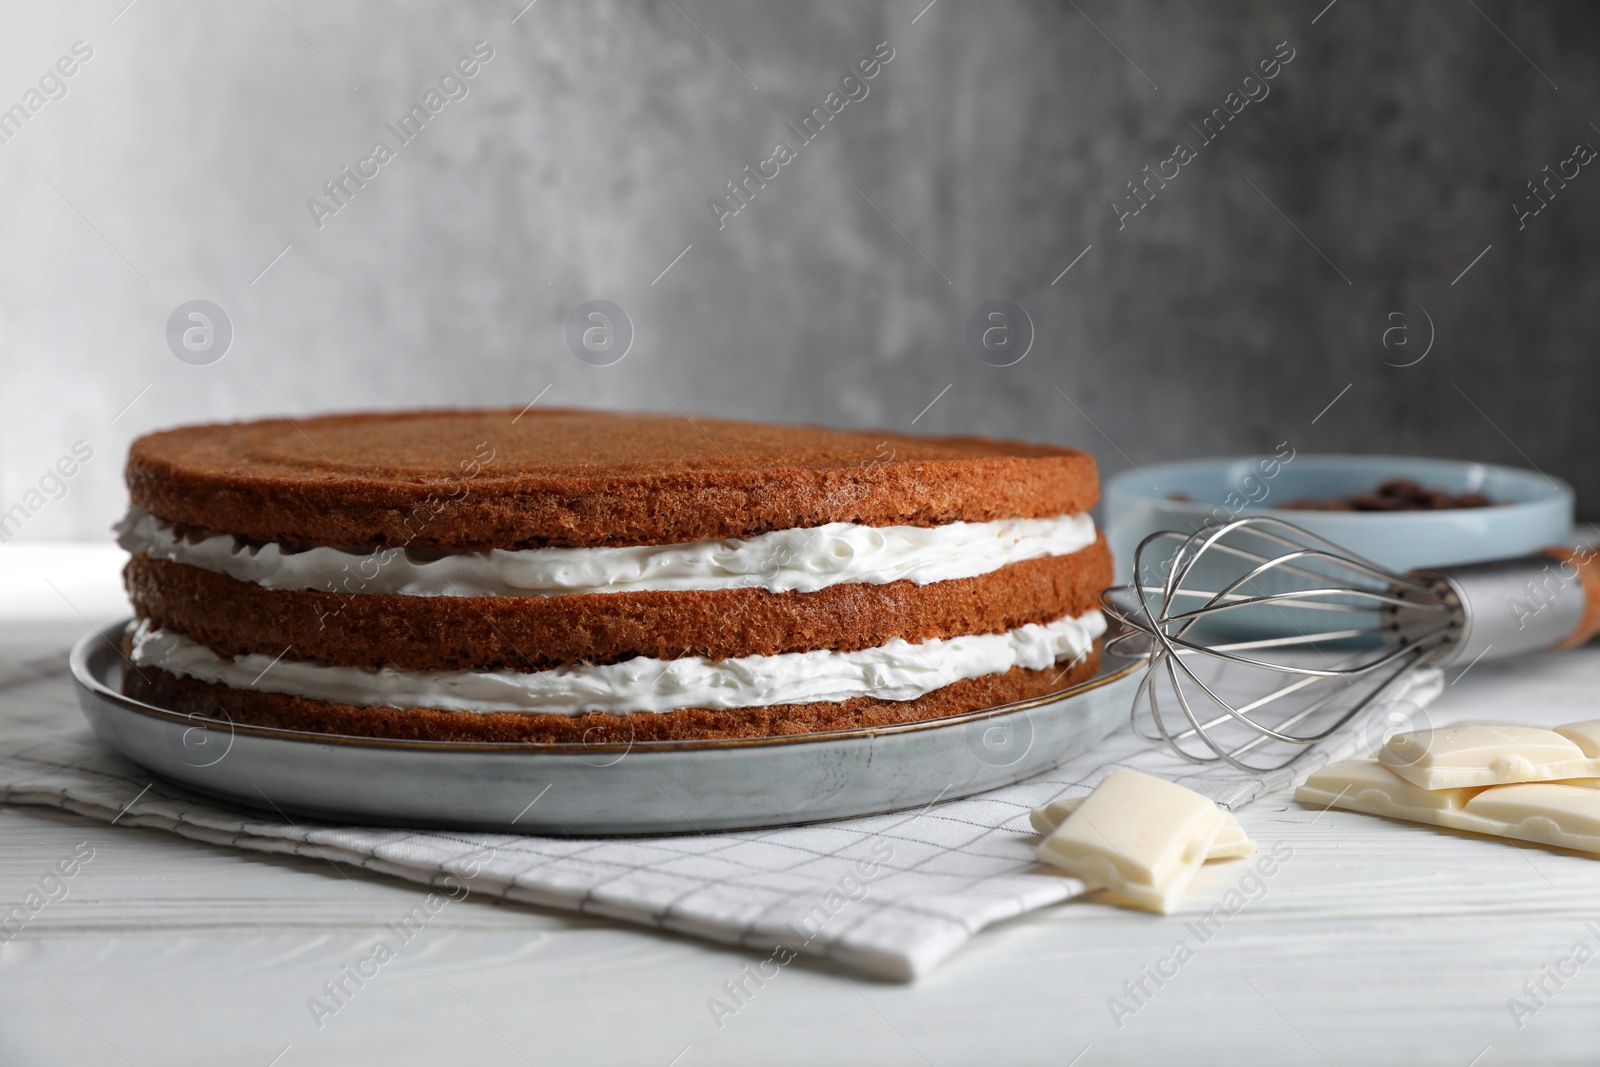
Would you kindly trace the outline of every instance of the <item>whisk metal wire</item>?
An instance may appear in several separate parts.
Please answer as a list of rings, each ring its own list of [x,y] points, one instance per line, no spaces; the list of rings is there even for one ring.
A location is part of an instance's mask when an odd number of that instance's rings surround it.
[[[1282,520],[1253,515],[1185,534],[1169,530],[1148,536],[1136,549],[1132,584],[1107,590],[1102,603],[1126,628],[1107,642],[1108,651],[1123,653],[1142,642],[1150,663],[1135,698],[1131,719],[1140,737],[1163,741],[1190,762],[1221,763],[1259,773],[1283,767],[1354,719],[1406,672],[1430,660],[1454,641],[1455,609],[1445,589],[1423,577],[1396,573]],[[1226,667],[1229,692],[1199,676],[1186,662],[1198,656]],[[1319,612],[1331,622],[1334,616],[1367,616],[1333,628],[1306,630],[1296,623],[1315,623]],[[1176,541],[1176,548],[1159,565],[1160,581],[1147,581],[1154,556]],[[1267,762],[1255,762],[1269,745]]]

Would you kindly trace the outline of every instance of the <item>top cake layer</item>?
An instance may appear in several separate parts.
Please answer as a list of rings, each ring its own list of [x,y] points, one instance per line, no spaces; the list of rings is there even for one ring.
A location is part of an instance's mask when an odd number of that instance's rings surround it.
[[[665,415],[507,409],[340,415],[185,427],[145,436],[132,444],[126,474],[132,502],[167,520],[266,542],[357,547],[388,546],[443,550],[676,544],[844,522],[870,526],[922,526],[1068,515],[1087,511],[1099,497],[1093,457],[1074,449],[980,438],[933,438]]]

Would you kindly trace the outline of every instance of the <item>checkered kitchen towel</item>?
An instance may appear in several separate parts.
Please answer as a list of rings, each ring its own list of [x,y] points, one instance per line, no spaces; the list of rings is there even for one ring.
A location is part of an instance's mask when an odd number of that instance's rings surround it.
[[[982,795],[901,813],[792,828],[656,838],[578,839],[406,830],[288,821],[223,804],[161,781],[97,743],[78,711],[64,656],[0,668],[0,802],[57,807],[118,825],[157,828],[202,841],[244,849],[318,857],[417,882],[555,908],[572,909],[762,950],[818,954],[882,977],[909,980],[937,965],[977,931],[992,923],[1079,895],[1084,885],[1036,863],[1028,811],[1057,797],[1083,794],[1114,767],[1128,767],[1181,782],[1231,809],[1292,782],[1290,771],[1254,778],[1217,765],[1200,770],[1122,728],[1088,753],[1044,775]],[[1292,773],[1301,779],[1327,760],[1348,757],[1362,741],[1358,729],[1346,733],[1342,746],[1310,755]],[[1440,692],[1438,672],[1428,670],[1390,696],[1424,705]]]

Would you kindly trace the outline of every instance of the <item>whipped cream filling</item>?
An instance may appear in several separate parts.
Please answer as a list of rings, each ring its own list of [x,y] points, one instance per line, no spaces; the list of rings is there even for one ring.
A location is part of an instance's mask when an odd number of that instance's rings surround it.
[[[131,553],[187,564],[273,589],[317,590],[342,594],[517,596],[646,591],[763,588],[772,592],[812,592],[844,583],[884,584],[905,579],[920,585],[986,574],[1022,560],[1071,554],[1091,545],[1097,536],[1089,514],[978,523],[957,522],[934,527],[873,527],[841,523],[771,532],[752,537],[655,546],[438,552],[395,548],[380,550],[250,544],[229,534],[191,529],[179,537],[175,525],[134,506],[116,528],[120,545]]]
[[[862,695],[897,701],[911,700],[960,680],[1001,673],[1018,666],[1037,670],[1082,657],[1106,628],[1102,613],[1093,609],[1083,615],[992,634],[976,634],[912,643],[898,638],[880,647],[854,651],[825,650],[713,660],[686,656],[668,661],[644,657],[606,665],[571,665],[540,671],[417,671],[331,666],[252,653],[226,660],[188,637],[138,622],[133,634],[132,662],[198,680],[359,706],[442,709],[469,712],[518,712],[576,715],[591,711],[618,713],[661,712],[684,708],[720,709],[845,700]]]

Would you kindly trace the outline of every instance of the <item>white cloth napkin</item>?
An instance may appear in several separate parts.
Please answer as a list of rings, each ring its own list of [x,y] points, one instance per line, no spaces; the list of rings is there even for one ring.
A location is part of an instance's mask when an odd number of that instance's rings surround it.
[[[1036,862],[1028,811],[1053,799],[1084,793],[1112,768],[1127,767],[1180,782],[1231,809],[1299,780],[1332,759],[1346,758],[1371,741],[1358,723],[1287,770],[1254,777],[1218,765],[1199,769],[1122,727],[1086,754],[1036,778],[975,797],[930,805],[923,810],[784,829],[651,838],[577,839],[396,829],[299,822],[227,805],[159,780],[98,744],[79,713],[63,653],[56,670],[34,662],[0,671],[0,803],[53,806],[119,825],[157,828],[214,844],[325,859],[437,887],[436,893],[458,898],[469,892],[600,915],[745,946],[780,966],[801,953],[825,956],[881,977],[908,980],[927,972],[988,924],[1079,895],[1084,885]],[[1423,671],[1392,688],[1388,698],[1426,705],[1442,688],[1438,671]]]

